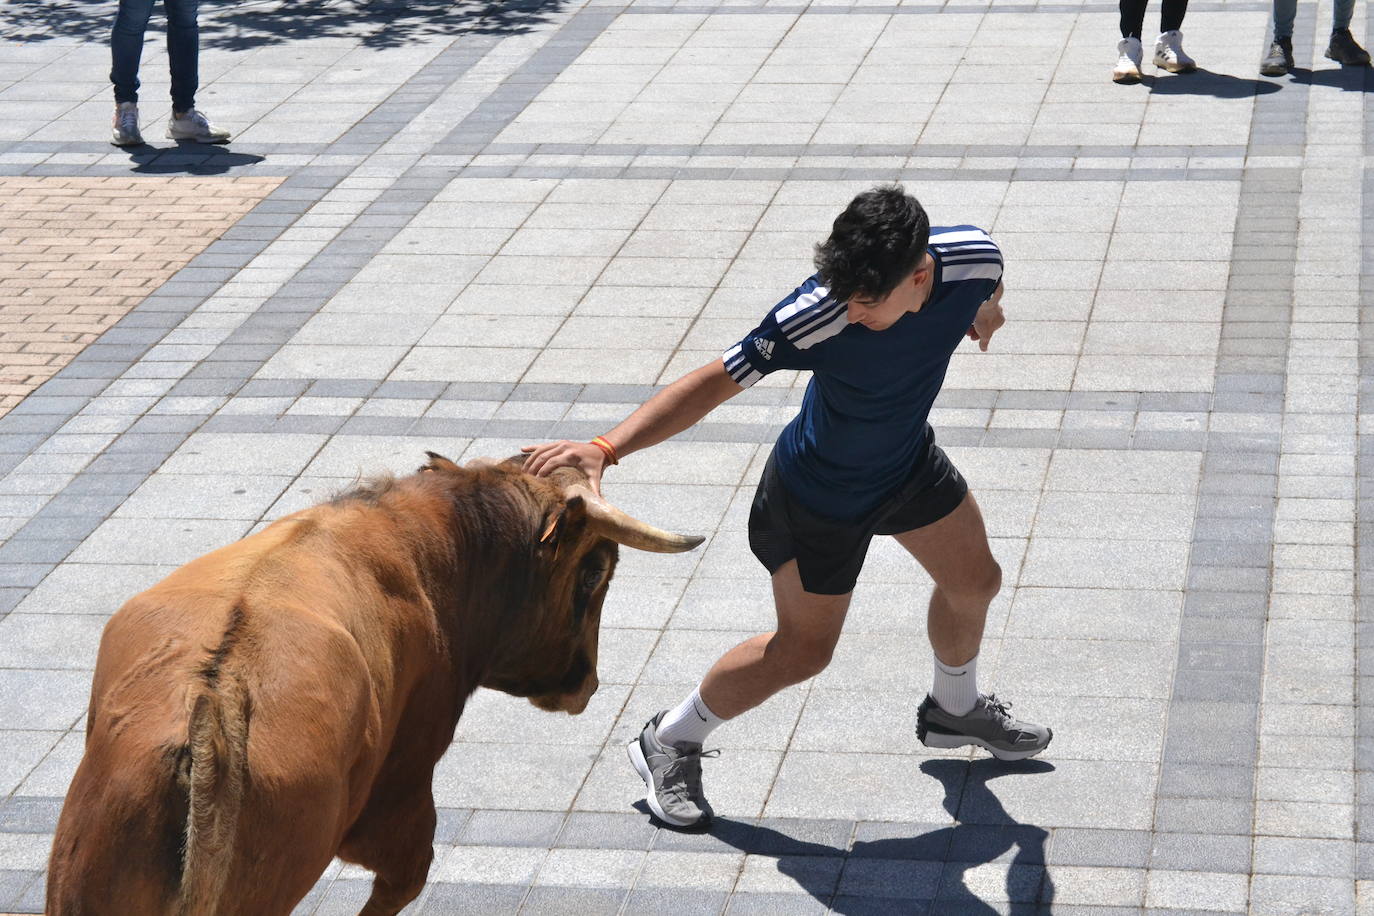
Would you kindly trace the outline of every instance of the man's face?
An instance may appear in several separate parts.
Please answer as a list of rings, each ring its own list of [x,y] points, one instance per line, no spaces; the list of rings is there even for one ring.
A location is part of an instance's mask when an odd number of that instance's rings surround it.
[[[928,296],[933,271],[928,254],[919,267],[902,279],[889,294],[881,298],[875,298],[860,294],[853,295],[847,304],[847,320],[852,324],[861,324],[871,330],[880,331],[889,328],[908,312],[918,312],[923,306]]]

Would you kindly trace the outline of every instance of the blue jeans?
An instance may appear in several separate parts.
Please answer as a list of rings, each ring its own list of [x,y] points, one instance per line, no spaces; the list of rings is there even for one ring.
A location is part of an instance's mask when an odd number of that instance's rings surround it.
[[[1293,29],[1296,16],[1297,0],[1273,0],[1273,22],[1275,39],[1292,37]],[[1333,0],[1332,30],[1348,28],[1353,16],[1354,0]]]
[[[194,108],[194,99],[198,84],[198,0],[162,0],[167,18],[168,43],[173,110],[183,112]],[[145,33],[155,0],[120,0],[111,36],[112,64],[111,77],[116,102],[137,102],[140,83],[138,73]]]

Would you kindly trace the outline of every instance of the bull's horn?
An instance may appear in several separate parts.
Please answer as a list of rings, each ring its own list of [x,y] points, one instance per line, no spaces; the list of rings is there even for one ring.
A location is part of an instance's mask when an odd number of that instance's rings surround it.
[[[565,489],[565,497],[579,496],[584,500],[588,517],[594,532],[625,546],[657,553],[681,553],[692,549],[704,542],[704,537],[675,534],[660,529],[638,519],[613,506],[584,486],[574,485]]]

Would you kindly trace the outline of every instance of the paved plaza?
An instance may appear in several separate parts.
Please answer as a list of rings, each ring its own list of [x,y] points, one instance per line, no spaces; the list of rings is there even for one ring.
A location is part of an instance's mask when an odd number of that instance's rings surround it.
[[[716,732],[704,782],[719,816],[711,833],[678,833],[651,824],[623,747],[652,713],[683,696],[722,650],[771,625],[768,579],[746,548],[746,511],[771,442],[798,405],[807,377],[776,371],[688,432],[609,471],[606,496],[649,522],[709,538],[696,552],[667,556],[625,551],[604,614],[598,695],[573,719],[485,690],[474,696],[435,778],[440,821],[430,885],[407,913],[550,914],[1374,914],[1374,598],[1374,503],[1362,488],[1374,475],[1374,323],[1361,310],[1374,283],[1374,75],[1323,60],[1330,2],[1300,6],[1292,75],[1260,79],[1269,4],[1252,0],[1193,0],[1183,31],[1204,72],[1112,85],[1118,8],[1106,2],[709,2],[204,3],[200,105],[237,136],[229,148],[182,147],[161,138],[169,108],[160,13],[143,57],[144,148],[109,146],[109,3],[0,5],[0,687],[0,912],[40,913],[51,832],[81,750],[92,669],[103,624],[120,603],[182,563],[377,472],[414,470],[428,448],[461,460],[605,432],[655,389],[728,347],[810,272],[811,246],[857,190],[900,178],[940,223],[984,226],[1005,250],[1008,323],[985,353],[961,347],[931,421],[981,501],[1006,584],[991,612],[979,680],[1056,733],[1043,757],[1017,765],[921,747],[913,719],[931,676],[924,575],[894,542],[875,543],[831,668]],[[335,863],[297,912],[353,914],[368,894],[369,873]],[[1374,5],[1359,3],[1354,35],[1369,35]]]

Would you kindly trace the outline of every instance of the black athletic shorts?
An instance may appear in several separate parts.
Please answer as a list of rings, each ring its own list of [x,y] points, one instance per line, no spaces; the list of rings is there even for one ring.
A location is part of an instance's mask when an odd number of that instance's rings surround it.
[[[795,501],[785,488],[775,469],[775,454],[769,458],[759,482],[750,513],[748,532],[751,550],[772,575],[790,559],[796,559],[803,588],[813,594],[840,595],[852,592],[873,535],[892,535],[923,527],[944,518],[956,509],[968,491],[966,481],[934,441],[933,431],[927,426],[926,444],[910,476],[893,496],[865,516],[855,520],[840,521],[816,515]]]

